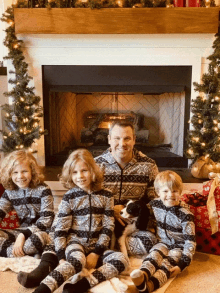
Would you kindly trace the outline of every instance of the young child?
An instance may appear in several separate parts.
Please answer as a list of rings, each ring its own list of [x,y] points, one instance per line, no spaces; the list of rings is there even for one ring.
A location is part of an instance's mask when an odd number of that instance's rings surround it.
[[[103,175],[98,166],[95,162],[90,152],[85,149],[78,149],[70,154],[63,167],[62,174],[60,179],[64,186],[70,190],[64,196],[59,206],[58,213],[56,217],[52,228],[55,250],[59,260],[59,265],[42,281],[40,285],[34,292],[37,293],[50,293],[54,291],[64,283],[69,278],[75,274],[81,272],[84,267],[88,269],[95,269],[96,266],[102,265],[87,277],[82,279],[76,284],[66,283],[63,292],[86,292],[90,288],[101,282],[117,275],[127,268],[128,261],[122,253],[108,250],[107,251],[114,227],[113,194],[109,191],[102,188],[103,179]]]
[[[139,292],[150,293],[164,285],[168,278],[176,276],[178,274],[190,264],[196,248],[194,218],[193,214],[181,204],[180,197],[183,187],[182,181],[179,175],[172,171],[168,171],[160,172],[155,179],[154,186],[159,198],[153,200],[149,203],[154,213],[157,224],[157,233],[158,243],[154,245],[147,256],[143,261],[141,268],[136,270],[132,271],[130,275]]]
[[[42,253],[43,250],[48,241],[48,231],[51,227],[54,217],[53,197],[50,189],[43,181],[44,177],[35,159],[32,154],[24,150],[19,150],[11,153],[2,160],[0,172],[0,180],[5,190],[0,200],[0,222],[4,219],[5,215],[12,210],[16,211],[19,219],[20,227],[13,230],[6,230],[0,229],[0,256],[5,257],[20,257],[26,255],[32,255]]]

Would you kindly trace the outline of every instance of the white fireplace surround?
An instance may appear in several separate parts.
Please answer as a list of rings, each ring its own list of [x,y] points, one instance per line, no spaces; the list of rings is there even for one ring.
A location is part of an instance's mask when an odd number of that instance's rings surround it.
[[[18,38],[24,40],[24,52],[26,61],[29,65],[29,74],[33,79],[30,84],[36,87],[35,94],[43,97],[42,86],[42,65],[131,65],[135,66],[168,65],[182,65],[192,66],[192,81],[200,82],[201,75],[207,70],[207,64],[210,62],[205,58],[212,53],[212,46],[214,39],[214,34],[164,34],[142,35],[61,35],[50,35],[18,35]],[[44,144],[43,136],[38,142],[38,161],[41,165],[45,165]],[[195,98],[197,94],[194,90],[192,85],[191,98]],[[8,71],[13,68],[9,61],[7,65]],[[43,119],[41,123],[43,127]],[[43,103],[43,98],[40,102]]]

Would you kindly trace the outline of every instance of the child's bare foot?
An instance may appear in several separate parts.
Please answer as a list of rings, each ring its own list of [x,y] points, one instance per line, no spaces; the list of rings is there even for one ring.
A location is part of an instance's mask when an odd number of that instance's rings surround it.
[[[138,269],[134,269],[136,270],[132,271],[130,275],[132,280],[136,287],[139,291],[139,292],[143,292],[146,293],[150,292],[148,287],[147,285],[148,279],[146,274],[142,271]]]

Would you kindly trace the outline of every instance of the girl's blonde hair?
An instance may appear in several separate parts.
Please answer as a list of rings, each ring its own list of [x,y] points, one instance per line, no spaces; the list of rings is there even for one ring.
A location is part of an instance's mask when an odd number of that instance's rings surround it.
[[[28,163],[31,169],[31,178],[32,176],[29,186],[30,188],[34,188],[38,185],[44,182],[44,176],[41,169],[33,155],[29,152],[25,150],[17,150],[19,151],[14,151],[9,154],[3,159],[1,163],[0,174],[0,181],[4,188],[10,190],[14,190],[18,189],[18,187],[12,180],[12,174],[14,167],[18,164]]]
[[[101,189],[102,188],[103,180],[103,173],[100,169],[98,165],[96,163],[91,153],[86,149],[77,149],[70,154],[68,158],[64,164],[60,178],[60,182],[62,183],[65,188],[70,189],[76,186],[73,182],[72,177],[73,172],[78,161],[82,160],[88,167],[89,170],[91,174],[91,188],[93,191],[97,191]]]
[[[154,182],[154,186],[157,193],[162,187],[167,186],[170,190],[176,189],[180,191],[180,193],[182,193],[183,187],[183,183],[181,177],[176,173],[172,171],[168,170],[161,172],[158,174],[157,175]]]

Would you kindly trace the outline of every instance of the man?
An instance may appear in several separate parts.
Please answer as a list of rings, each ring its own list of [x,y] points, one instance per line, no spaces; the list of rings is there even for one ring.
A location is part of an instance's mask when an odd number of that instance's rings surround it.
[[[115,121],[112,125],[109,131],[108,141],[110,145],[110,148],[106,150],[103,154],[95,158],[97,164],[100,166],[104,173],[104,185],[112,191],[114,195],[115,203],[114,211],[115,215],[115,219],[121,223],[121,225],[125,225],[124,220],[121,216],[120,213],[126,202],[130,199],[134,199],[134,200],[142,198],[147,202],[156,196],[153,187],[154,179],[158,173],[158,169],[154,161],[139,151],[134,148],[135,142],[135,133],[133,125],[131,123],[122,121]],[[136,233],[127,239],[129,247],[130,254],[143,254],[147,253],[156,240],[155,235],[150,232],[141,231]]]

